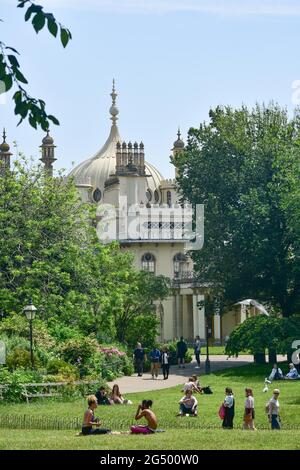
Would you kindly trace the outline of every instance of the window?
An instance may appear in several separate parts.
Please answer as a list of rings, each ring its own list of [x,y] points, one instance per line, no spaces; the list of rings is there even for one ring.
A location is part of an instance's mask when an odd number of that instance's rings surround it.
[[[158,190],[155,190],[154,195],[154,199],[155,203],[158,203],[159,201],[159,194]]]
[[[142,256],[142,269],[152,273],[155,273],[155,259],[154,255],[150,253],[147,253]]]
[[[184,274],[188,272],[188,263],[186,255],[182,254],[183,253],[179,253],[175,255],[173,259],[174,269],[174,273],[175,277],[180,277]]]
[[[93,193],[93,198],[95,202],[100,202],[102,195],[101,190],[98,188],[97,187]]]
[[[167,191],[167,204],[170,208],[171,207],[172,199],[171,191]]]
[[[146,196],[148,201],[150,202],[152,198],[152,194],[150,189],[148,188],[146,192]]]

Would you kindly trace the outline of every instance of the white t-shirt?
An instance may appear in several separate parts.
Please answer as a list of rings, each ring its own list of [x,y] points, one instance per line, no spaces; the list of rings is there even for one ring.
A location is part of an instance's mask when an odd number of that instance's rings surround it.
[[[162,361],[161,359],[162,364],[168,364],[168,353],[164,352],[163,354],[162,352]]]
[[[252,409],[254,409],[254,398],[252,396],[248,396],[245,401],[245,408]]]
[[[279,414],[279,410],[280,404],[279,406],[279,401],[273,397],[269,400],[269,413],[274,415],[278,415]]]
[[[225,397],[224,404],[227,406],[225,407],[231,408],[233,406],[234,400],[234,396],[232,395],[228,395]]]

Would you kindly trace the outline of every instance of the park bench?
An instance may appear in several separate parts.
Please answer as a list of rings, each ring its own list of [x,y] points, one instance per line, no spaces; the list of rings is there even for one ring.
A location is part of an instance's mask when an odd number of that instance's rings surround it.
[[[23,390],[22,394],[26,399],[28,405],[31,398],[62,397],[61,388],[69,385],[73,385],[77,386],[82,385],[94,385],[98,384],[98,381],[73,381],[71,382],[64,382],[32,383],[22,384]]]

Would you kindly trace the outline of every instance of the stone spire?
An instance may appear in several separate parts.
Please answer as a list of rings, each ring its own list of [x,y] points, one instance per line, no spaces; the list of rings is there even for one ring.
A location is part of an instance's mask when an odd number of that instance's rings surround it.
[[[109,111],[112,117],[110,119],[112,120],[113,126],[116,126],[116,121],[117,123],[119,111],[116,105],[116,99],[118,95],[115,90],[115,81],[113,78],[113,82],[112,93],[110,94],[112,98],[112,104]]]
[[[5,127],[3,130],[3,141],[1,145],[0,146],[0,174],[4,174],[6,171],[10,169],[10,158],[12,154],[10,151],[10,147],[8,143],[6,141],[6,136]]]
[[[174,157],[177,153],[178,153],[184,149],[185,145],[181,137],[180,127],[178,127],[178,131],[177,134],[178,138],[177,139],[174,143],[173,149],[172,149]]]
[[[45,172],[51,177],[53,176],[53,164],[56,160],[55,155],[55,150],[53,150],[57,147],[54,145],[54,141],[52,137],[50,135],[48,130],[46,135],[43,139],[42,141],[42,145],[40,147],[42,150],[42,156],[40,159],[44,165]]]

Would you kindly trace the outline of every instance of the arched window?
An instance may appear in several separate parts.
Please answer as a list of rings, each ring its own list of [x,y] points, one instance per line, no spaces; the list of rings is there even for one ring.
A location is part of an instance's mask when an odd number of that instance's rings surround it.
[[[158,190],[156,189],[154,192],[154,200],[156,204],[158,203],[160,198]]]
[[[172,198],[171,191],[167,191],[167,204],[170,208],[172,203]]]
[[[146,196],[148,201],[150,202],[152,198],[152,193],[150,189],[148,188],[146,192]]]
[[[101,190],[98,188],[96,188],[93,193],[93,197],[94,201],[98,203],[99,202],[100,202],[102,195]]]
[[[141,259],[142,265],[142,269],[152,273],[155,273],[155,265],[156,261],[154,255],[150,253],[147,253],[142,256],[142,261]]]
[[[188,263],[186,255],[182,254],[183,253],[179,253],[175,255],[173,259],[174,271],[174,276],[177,277],[182,277],[180,276],[188,272]]]

